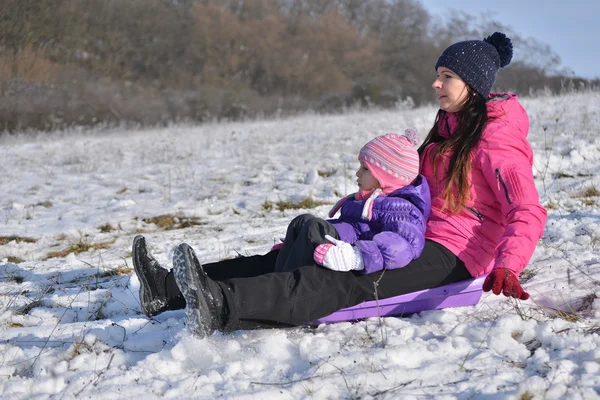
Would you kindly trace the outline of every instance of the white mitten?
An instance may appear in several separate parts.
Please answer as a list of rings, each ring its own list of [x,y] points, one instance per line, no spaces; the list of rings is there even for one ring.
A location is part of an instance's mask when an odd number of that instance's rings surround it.
[[[315,249],[314,258],[316,263],[334,271],[364,270],[364,263],[359,249],[346,242],[336,239],[326,234],[325,238],[334,244],[321,244]]]

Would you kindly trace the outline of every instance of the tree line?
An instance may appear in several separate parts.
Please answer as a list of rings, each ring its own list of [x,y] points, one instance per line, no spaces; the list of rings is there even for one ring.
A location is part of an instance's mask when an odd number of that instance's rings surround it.
[[[419,105],[434,101],[430,85],[435,75],[434,64],[441,51],[454,41],[484,37],[499,29],[514,39],[515,59],[511,66],[499,74],[496,89],[528,93],[542,89],[558,92],[566,86],[590,85],[562,68],[559,57],[546,45],[524,38],[490,18],[454,13],[438,21],[416,0],[2,0],[0,20],[0,130],[51,129],[102,123],[127,123],[152,124],[213,119],[279,115],[310,109],[327,112],[354,106],[392,107],[400,104]]]

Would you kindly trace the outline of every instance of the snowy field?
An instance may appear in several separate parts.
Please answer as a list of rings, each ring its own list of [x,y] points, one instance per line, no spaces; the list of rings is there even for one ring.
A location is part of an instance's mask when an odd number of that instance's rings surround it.
[[[138,295],[139,283],[132,271],[131,244],[134,235],[143,233],[157,259],[169,267],[173,246],[185,241],[195,248],[202,262],[265,252],[284,235],[287,223],[299,213],[310,212],[323,217],[339,196],[355,191],[356,151],[373,136],[414,126],[423,137],[433,122],[436,110],[432,106],[413,110],[379,111],[332,116],[307,115],[282,120],[129,131],[62,133],[0,137],[1,218],[0,223],[0,398],[5,399],[227,398],[232,399],[424,399],[600,399],[600,92],[522,99],[531,119],[530,141],[534,150],[536,184],[549,216],[545,232],[521,281],[532,298],[522,303],[485,293],[477,306],[425,312],[404,318],[372,319],[360,322],[276,330],[242,331],[197,339],[185,331],[184,311],[170,311],[150,319],[141,313]],[[290,208],[308,198],[318,202],[301,209]]]

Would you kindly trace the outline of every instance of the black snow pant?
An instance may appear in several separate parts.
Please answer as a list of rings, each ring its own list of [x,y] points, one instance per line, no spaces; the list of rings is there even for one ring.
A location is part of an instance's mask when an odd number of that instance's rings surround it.
[[[275,272],[286,272],[301,267],[308,266],[314,264],[313,254],[317,246],[321,244],[330,243],[324,236],[329,235],[336,239],[340,239],[337,231],[333,225],[322,219],[309,214],[302,214],[292,220],[288,227],[285,239],[276,261]]]
[[[226,331],[272,327],[279,327],[303,325],[341,309],[367,301],[375,300],[375,282],[379,281],[377,288],[377,297],[381,299],[448,284],[471,278],[470,274],[461,260],[440,244],[427,239],[422,255],[403,268],[381,271],[365,275],[358,271],[338,272],[312,264],[284,272],[275,272],[275,266],[280,251],[272,251],[264,255],[237,258],[209,264],[203,266],[208,276],[219,283],[223,291],[229,311],[229,316],[224,329]]]

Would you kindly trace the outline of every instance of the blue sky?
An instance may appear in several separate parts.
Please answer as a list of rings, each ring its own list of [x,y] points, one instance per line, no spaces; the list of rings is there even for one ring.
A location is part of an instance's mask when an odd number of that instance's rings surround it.
[[[484,12],[488,11],[492,12],[492,19],[512,28],[515,32],[523,36],[532,37],[542,43],[547,44],[561,57],[562,65],[569,68],[578,76],[589,78],[600,78],[600,0],[505,0],[492,2],[485,0],[462,0],[458,1],[438,0],[420,0],[425,8],[433,15],[443,17],[451,9],[463,11],[478,17]]]

